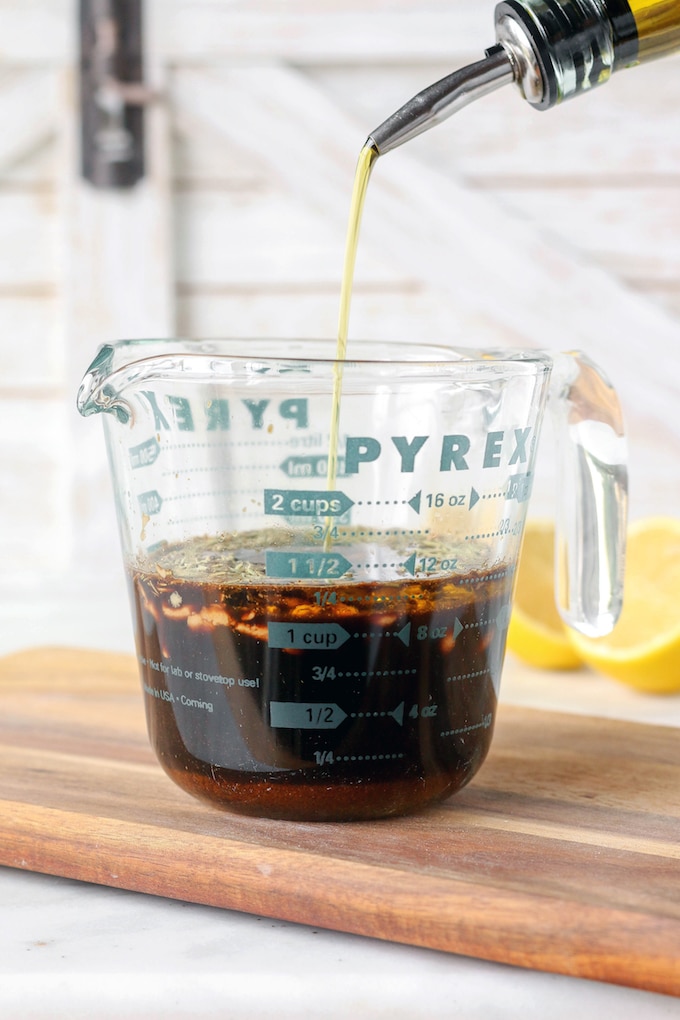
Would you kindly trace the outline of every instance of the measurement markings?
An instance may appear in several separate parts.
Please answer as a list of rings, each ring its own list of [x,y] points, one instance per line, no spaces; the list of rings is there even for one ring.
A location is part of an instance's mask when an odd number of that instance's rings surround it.
[[[510,603],[505,603],[499,610],[496,617],[492,618],[477,620],[470,623],[461,624],[459,617],[455,617],[453,623],[453,635],[455,639],[465,630],[467,630],[495,625],[502,629],[508,626],[510,618],[511,610]]]
[[[335,761],[340,762],[372,761],[393,760],[400,759],[406,756],[402,753],[395,753],[391,754],[355,755],[339,756],[341,755],[336,756]]]
[[[486,539],[499,537],[506,538],[517,538],[521,537],[523,526],[522,520],[514,520],[511,515],[500,520],[496,529],[492,531],[488,532],[471,533],[464,536],[464,541],[475,541],[481,539]]]
[[[270,706],[270,724],[272,728],[297,729],[336,729],[348,716],[336,703],[311,703],[279,702],[271,701]]]
[[[342,603],[353,604],[365,602],[373,602],[376,608],[388,609],[401,603],[420,600],[429,597],[424,593],[417,593],[397,594],[389,596],[377,595],[371,593],[364,595],[341,595],[338,600]]]
[[[510,533],[504,529],[492,532],[464,535],[464,541],[473,541],[481,539],[485,539],[499,537],[508,537]]]
[[[357,678],[386,677],[403,676],[410,676],[418,673],[418,668],[385,670],[349,671],[336,670],[333,666],[328,666],[314,665],[312,680],[323,682],[328,679]]]
[[[403,561],[393,562],[382,562],[374,561],[376,562],[360,563],[354,565],[358,569],[373,569],[380,568],[380,569],[397,568],[405,565]]]
[[[342,646],[352,635],[339,624],[329,623],[294,623],[268,622],[268,641],[271,648],[313,649],[317,651],[333,651]]]
[[[199,523],[210,520],[219,520],[224,522],[229,516],[225,510],[221,512],[212,514],[201,514],[190,517],[169,517],[166,523],[173,525],[184,525],[188,524]],[[234,494],[248,495],[248,491]]]
[[[491,724],[492,720],[491,714],[487,714],[480,722],[453,729],[441,731],[440,733],[440,737],[444,737],[452,735],[460,735],[482,729],[488,729]]]
[[[401,603],[407,603],[424,599],[428,597],[426,593],[418,592],[405,594],[395,594],[388,596],[371,593],[363,595],[340,595],[338,601],[342,603],[351,604],[368,603],[372,602],[376,608],[388,609],[397,606]]]
[[[392,716],[392,712],[382,711],[376,711],[372,712],[369,711],[365,712],[350,713],[350,718],[356,719],[357,718],[383,718]]]
[[[446,682],[454,682],[462,680],[473,679],[483,676],[490,673],[489,667],[484,669],[467,673],[454,675],[446,677]]]
[[[355,638],[376,638],[381,639],[384,637],[395,637],[402,641],[403,644],[408,647],[410,640],[411,624],[410,622],[398,631],[393,632],[380,630],[371,632],[355,632],[352,636]]]
[[[295,623],[269,622],[268,627],[268,641],[271,648],[313,649],[317,651],[332,651],[338,649],[349,639],[369,639],[398,638],[407,648],[410,644],[411,632],[411,623],[409,622],[398,631],[378,630],[349,633],[341,624],[329,623]]]
[[[198,467],[194,466],[181,469],[178,471],[174,469],[161,472],[161,477],[169,477],[178,478],[180,474],[191,476],[198,473],[211,472],[222,470],[222,465],[210,465],[212,466]]]
[[[176,478],[181,475],[190,476],[201,473],[224,472],[224,464],[220,463],[218,464],[203,466],[194,466],[177,469],[166,470],[161,473],[161,477],[169,477]],[[248,470],[261,470],[266,471],[270,470],[270,465],[263,465],[259,466],[248,464],[247,466]],[[229,491],[235,491],[230,489]]]
[[[240,440],[232,444],[237,448],[251,446],[264,446],[268,448],[276,446],[288,446],[289,442],[288,439],[282,438],[283,439],[249,440]]]
[[[304,579],[308,580],[317,579],[339,579],[352,567],[352,563],[340,553],[333,553],[329,554],[312,551],[293,551],[283,552],[276,550],[265,550],[265,568],[267,576],[281,578]]]
[[[414,576],[420,568],[416,566],[416,553],[404,560],[360,562],[351,562],[337,548],[330,553],[313,550],[294,550],[282,551],[274,549],[265,551],[266,574],[271,577],[297,579],[338,580],[351,570],[404,570]],[[439,561],[439,569],[453,569],[456,561],[452,559]]]
[[[354,530],[347,532],[349,537],[403,537],[421,535],[428,535],[431,529],[385,529],[371,529],[369,530]]]
[[[175,443],[166,445],[164,448],[170,451],[187,450],[204,449],[208,450],[211,449],[221,450],[232,447],[234,445],[232,441],[225,440],[220,442],[211,442]]]
[[[287,445],[288,441],[284,439],[278,440],[240,440],[235,442],[232,440],[224,439],[223,441],[213,442],[204,442],[176,443],[168,444],[163,448],[169,450],[213,449],[238,448],[244,446],[264,446],[268,448],[277,445]]]
[[[514,572],[514,566],[508,566],[503,569],[490,574],[485,574],[474,577],[461,576],[457,582],[462,586],[473,586],[480,583],[486,583],[490,581],[499,580],[503,579]]]
[[[403,725],[404,709],[404,701],[391,711],[358,712],[346,713],[337,703],[307,703],[270,701],[270,724],[272,728],[299,729],[337,729],[346,718],[357,719],[392,718],[399,726]]]
[[[164,502],[178,501],[192,499],[197,499],[216,496],[231,495],[234,493],[234,489],[228,488],[227,489],[217,490],[211,490],[204,492],[193,492],[163,497]]]
[[[390,677],[415,675],[419,671],[415,668],[403,670],[379,670],[357,671],[337,671],[337,678],[360,678],[362,679],[374,677]]]
[[[316,518],[323,517],[340,517],[354,505],[354,501],[350,499],[340,490],[288,489],[274,489],[264,488],[264,512],[268,515],[279,516],[310,517]]]

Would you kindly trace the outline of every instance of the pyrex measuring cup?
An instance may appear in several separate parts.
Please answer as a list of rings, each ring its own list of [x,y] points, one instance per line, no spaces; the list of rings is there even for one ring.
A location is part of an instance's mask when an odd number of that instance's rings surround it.
[[[620,413],[613,389],[583,357],[509,351],[481,352],[415,345],[356,344],[362,359],[335,365],[333,343],[232,341],[142,341],[103,346],[87,371],[77,401],[82,415],[103,412],[135,627],[137,651],[151,742],[164,769],[185,791],[242,812],[297,819],[350,819],[402,813],[448,795],[471,779],[488,751],[493,728],[516,566],[530,491],[540,424],[550,387],[561,439],[561,497],[558,550],[561,610],[571,622],[592,633],[609,629],[619,612],[627,484]],[[341,382],[336,477],[328,478],[328,450],[334,383]]]

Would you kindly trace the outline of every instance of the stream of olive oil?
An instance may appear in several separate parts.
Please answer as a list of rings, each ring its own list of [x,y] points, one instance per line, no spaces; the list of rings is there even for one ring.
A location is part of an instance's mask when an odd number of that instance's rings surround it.
[[[327,488],[331,490],[335,489],[337,474],[340,408],[343,376],[343,366],[346,356],[351,300],[359,234],[365,198],[372,169],[379,154],[377,149],[371,144],[367,144],[361,149],[356,168],[349,213],[341,287],[336,356],[333,385],[328,458]],[[326,549],[330,546],[331,519],[326,522]]]

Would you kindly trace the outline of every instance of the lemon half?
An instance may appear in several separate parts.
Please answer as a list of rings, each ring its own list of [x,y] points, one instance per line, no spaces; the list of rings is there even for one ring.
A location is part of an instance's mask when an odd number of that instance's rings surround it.
[[[680,691],[680,519],[657,517],[636,522],[629,528],[622,614],[612,633],[605,637],[592,640],[569,630],[569,637],[574,649],[586,663],[596,670],[648,693],[671,693]]]
[[[573,645],[556,607],[554,591],[554,525],[552,521],[535,519],[527,521],[516,581],[515,597],[507,638],[508,649],[524,662],[540,668],[562,670],[582,667],[582,659]]]

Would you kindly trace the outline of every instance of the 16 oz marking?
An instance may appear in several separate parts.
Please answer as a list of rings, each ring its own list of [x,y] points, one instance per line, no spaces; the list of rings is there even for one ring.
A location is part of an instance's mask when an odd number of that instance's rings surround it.
[[[454,494],[450,495],[440,492],[436,493],[429,493],[425,495],[425,500],[429,508],[440,508],[446,505],[453,507],[456,506],[465,506],[466,498],[466,494]]]

